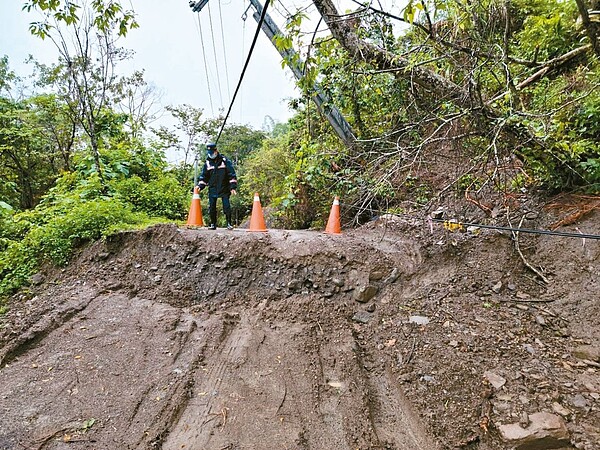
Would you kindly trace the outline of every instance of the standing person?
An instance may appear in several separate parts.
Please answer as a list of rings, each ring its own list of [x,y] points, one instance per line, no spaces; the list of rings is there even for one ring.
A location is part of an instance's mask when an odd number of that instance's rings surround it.
[[[207,158],[198,181],[198,187],[201,190],[208,186],[210,224],[209,228],[216,231],[217,217],[217,201],[219,197],[222,198],[223,210],[226,218],[228,230],[234,229],[231,222],[231,209],[229,197],[236,194],[237,184],[236,175],[231,161],[219,152],[216,144],[212,143],[207,145]]]

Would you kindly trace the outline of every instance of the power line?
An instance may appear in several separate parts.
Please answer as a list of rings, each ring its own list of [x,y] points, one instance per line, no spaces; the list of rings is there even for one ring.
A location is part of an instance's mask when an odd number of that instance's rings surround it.
[[[535,234],[556,236],[565,237],[595,239],[600,239],[600,235],[554,231],[538,229],[518,228],[498,226],[478,224],[431,218],[427,220],[434,222],[443,223],[445,228],[450,229],[461,229],[465,227],[472,227],[505,231],[517,232]]]
[[[600,240],[600,235],[596,234],[591,234],[564,232],[539,229],[521,228],[487,225],[475,223],[459,222],[461,221],[433,218],[428,216],[427,220],[429,221],[443,224],[445,228],[451,231],[458,230],[462,230],[466,227],[472,227],[505,231],[544,235],[585,239],[593,239]],[[340,203],[340,205],[353,209],[358,209],[362,211],[368,211],[380,214],[384,213],[391,216],[402,217],[401,215],[395,214],[379,209],[365,208],[346,203]]]
[[[251,8],[251,4],[249,4],[245,9],[241,17],[243,21],[242,36],[242,49],[241,53],[242,57],[242,63],[243,61],[243,56],[245,52],[245,43],[246,25],[247,13],[250,8]],[[243,101],[244,99],[243,94],[240,99],[240,122],[243,122]]]
[[[218,71],[218,65],[216,49],[214,34],[212,18],[210,3],[208,3],[208,12],[210,28],[214,59],[215,63],[215,68],[218,88],[221,108],[223,107],[223,103],[221,86],[220,79]]]
[[[218,2],[219,8],[219,14],[221,30],[222,43],[223,47],[223,55],[225,71],[226,77],[228,98],[230,101],[231,97],[228,71],[227,58],[225,40],[224,34],[224,30],[222,13],[221,2]]]
[[[256,30],[250,49],[239,80],[228,110],[223,122],[222,126],[216,138],[215,143],[217,143],[221,135],[226,123],[234,103],[235,99],[240,88],[242,82],[251,57],[263,23],[265,18],[266,13],[270,0],[266,0]]]
[[[205,69],[206,77],[206,82],[208,91],[209,99],[211,109],[211,113],[214,117],[214,110],[211,90],[210,85],[210,81],[207,62],[206,59],[206,54],[203,36],[199,13],[197,13],[197,26],[200,36],[202,52],[203,60]]]

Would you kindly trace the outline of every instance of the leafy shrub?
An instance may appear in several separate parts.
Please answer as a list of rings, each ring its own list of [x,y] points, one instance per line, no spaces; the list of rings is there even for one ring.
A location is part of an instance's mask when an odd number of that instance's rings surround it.
[[[116,196],[124,202],[129,203],[133,206],[134,211],[144,212],[153,217],[163,217],[172,220],[180,220],[185,218],[189,207],[190,198],[190,193],[178,183],[176,179],[172,177],[166,176],[153,180],[147,183],[137,176],[122,180],[114,185]]]
[[[75,247],[85,242],[99,238],[116,225],[127,225],[144,223],[148,218],[144,215],[133,213],[127,205],[113,199],[91,201],[84,201],[73,206],[67,213],[50,218],[47,223],[40,225],[33,224],[30,229],[22,240],[6,240],[6,247],[0,254],[0,297],[8,294],[27,282],[28,278],[36,271],[40,263],[47,261],[60,265],[67,263]],[[15,221],[20,220],[17,214]]]

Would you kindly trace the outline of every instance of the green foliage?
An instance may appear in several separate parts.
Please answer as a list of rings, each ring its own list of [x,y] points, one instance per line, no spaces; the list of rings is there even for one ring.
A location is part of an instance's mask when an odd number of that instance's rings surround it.
[[[522,28],[513,35],[514,50],[519,56],[530,58],[536,57],[540,60],[546,60],[563,54],[570,50],[577,41],[576,20],[578,16],[576,2],[537,0],[533,1],[525,0],[517,0],[513,5],[513,13],[523,21],[519,24]]]
[[[286,144],[285,140],[279,139],[268,139],[264,141],[261,149],[253,153],[246,161],[241,179],[243,188],[242,186],[241,194],[249,196],[255,192],[259,192],[261,196],[261,202],[270,203],[282,197],[287,193],[286,178],[294,172],[295,164],[295,155],[292,154],[291,150]]]
[[[44,39],[48,36],[52,25],[49,23],[51,19],[59,23],[61,22],[67,25],[73,25],[80,21],[80,6],[70,1],[54,0],[29,0],[24,3],[23,9],[29,12],[33,10],[41,11],[45,16],[45,21],[41,22],[33,22],[30,26],[30,30],[32,34]],[[105,31],[113,27],[117,29],[119,36],[125,36],[129,30],[134,29],[139,27],[133,11],[123,9],[119,2],[102,0],[92,0],[91,7],[94,14],[93,18],[93,22],[96,28],[100,31]]]
[[[0,299],[25,284],[31,275],[36,272],[41,263],[66,264],[77,246],[122,229],[137,227],[156,222],[156,216],[166,220],[176,220],[184,218],[189,202],[189,196],[174,177],[160,170],[165,164],[159,153],[137,148],[127,150],[122,146],[115,151],[104,150],[102,162],[110,179],[108,190],[103,186],[96,171],[91,168],[95,161],[86,154],[78,155],[75,161],[77,171],[64,173],[48,191],[35,208],[16,213],[6,202],[0,203]],[[146,177],[147,181],[137,174],[132,175],[132,170]]]
[[[97,199],[93,201],[79,200],[67,195],[64,200],[74,200],[67,203],[71,206],[67,209],[61,204],[56,204],[49,208],[39,208],[35,215],[47,214],[48,210],[54,210],[55,214],[45,220],[31,220],[23,240],[5,239],[5,248],[0,254],[0,297],[5,296],[24,284],[43,262],[51,262],[60,265],[67,263],[75,247],[84,243],[101,237],[109,228],[119,224],[131,224],[140,223],[146,220],[145,216],[133,213],[128,206],[114,199]],[[18,214],[12,219],[3,218],[2,230],[20,226],[5,223],[11,220],[17,223],[22,219]],[[63,214],[56,213],[65,210]]]
[[[116,192],[116,196],[125,202],[130,203],[135,211],[143,212],[152,217],[163,217],[170,220],[180,220],[185,218],[189,207],[190,197],[189,190],[181,187],[179,183],[174,177],[164,176],[146,183],[139,176],[134,176],[115,183],[114,188]]]

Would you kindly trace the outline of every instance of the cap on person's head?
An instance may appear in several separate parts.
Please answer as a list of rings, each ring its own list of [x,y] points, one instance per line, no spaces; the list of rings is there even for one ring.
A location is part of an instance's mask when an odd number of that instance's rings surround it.
[[[214,143],[210,143],[206,145],[207,152],[207,156],[212,159],[215,158],[218,150],[217,149],[217,145]]]

